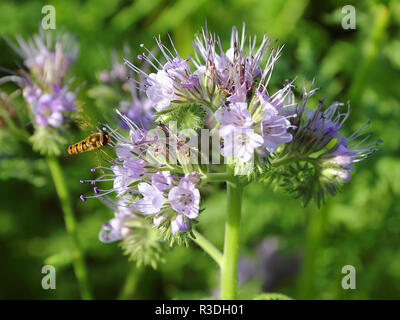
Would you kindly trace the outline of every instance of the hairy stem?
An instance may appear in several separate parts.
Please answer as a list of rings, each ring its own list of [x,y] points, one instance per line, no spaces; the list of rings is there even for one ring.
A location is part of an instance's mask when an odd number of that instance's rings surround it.
[[[76,225],[76,221],[74,216],[68,191],[60,164],[55,156],[48,156],[47,160],[52,176],[60,202],[63,213],[67,231],[72,241],[73,265],[75,274],[77,278],[79,285],[82,299],[92,299],[89,287],[87,272],[84,259],[84,254],[79,241]]]
[[[235,178],[236,182],[227,182],[227,212],[225,228],[224,253],[223,256],[221,270],[221,299],[228,300],[236,299],[237,287],[237,270],[238,260],[239,238],[239,232],[241,213],[242,192],[243,188],[239,181],[239,179]]]
[[[193,239],[204,251],[210,255],[219,266],[221,266],[223,257],[222,254],[212,243],[196,230],[192,230],[197,239]]]

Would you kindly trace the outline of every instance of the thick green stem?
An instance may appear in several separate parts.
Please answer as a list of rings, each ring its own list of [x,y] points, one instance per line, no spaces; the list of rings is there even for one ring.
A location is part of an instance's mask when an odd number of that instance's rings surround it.
[[[69,234],[72,241],[73,263],[74,271],[79,283],[81,295],[82,299],[92,299],[89,287],[88,280],[83,251],[80,245],[76,225],[76,223],[71,204],[69,193],[65,181],[62,170],[56,157],[54,156],[48,156],[47,159],[48,163],[53,179],[63,212],[67,231]]]
[[[204,182],[221,182],[230,181],[234,182],[235,180],[232,176],[227,173],[209,173],[204,177],[202,177],[201,181]]]
[[[136,265],[132,265],[132,266],[127,276],[123,287],[118,297],[119,300],[123,300],[132,299],[140,277],[143,273],[144,271],[144,267],[139,267],[139,269]]]
[[[196,237],[194,240],[204,251],[210,255],[219,266],[221,266],[223,257],[220,251],[207,239],[201,234],[195,230],[193,230],[193,232]]]
[[[312,213],[307,229],[306,249],[301,272],[299,278],[299,287],[298,298],[302,300],[305,299],[310,299],[314,296],[315,280],[315,274],[317,266],[317,262],[324,238],[324,234],[326,221],[326,215],[329,203],[321,210],[317,210]]]
[[[242,192],[243,188],[238,179],[235,178],[236,182],[227,182],[227,212],[225,228],[224,251],[221,269],[221,299],[228,300],[236,299],[237,287],[237,272],[238,260],[239,238],[239,232],[241,213]]]

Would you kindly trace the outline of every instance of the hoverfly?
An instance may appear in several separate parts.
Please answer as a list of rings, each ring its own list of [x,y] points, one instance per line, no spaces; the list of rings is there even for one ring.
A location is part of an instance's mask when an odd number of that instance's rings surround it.
[[[67,150],[69,154],[76,154],[101,148],[102,147],[109,145],[111,138],[112,133],[116,131],[118,129],[116,129],[108,133],[105,131],[95,132],[90,135],[85,139],[79,142],[69,146]]]

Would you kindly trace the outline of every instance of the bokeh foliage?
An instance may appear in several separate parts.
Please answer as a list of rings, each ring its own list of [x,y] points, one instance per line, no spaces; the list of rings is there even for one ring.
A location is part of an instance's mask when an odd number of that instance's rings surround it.
[[[265,32],[286,46],[271,79],[274,89],[280,88],[285,80],[296,76],[310,80],[314,77],[321,90],[317,98],[325,97],[328,102],[350,100],[353,111],[347,133],[357,129],[369,119],[376,138],[384,139],[379,152],[356,166],[354,177],[341,193],[319,210],[311,205],[304,209],[299,202],[282,193],[260,185],[250,185],[245,192],[241,232],[241,254],[244,260],[259,265],[254,276],[241,284],[238,295],[246,299],[263,291],[280,292],[294,298],[327,299],[396,299],[400,297],[400,201],[400,163],[399,159],[400,133],[398,126],[400,119],[400,2],[396,1],[220,0],[176,1],[146,0],[128,1],[124,0],[16,1],[0,2],[0,31],[12,39],[17,34],[27,37],[37,32],[42,17],[41,8],[47,3],[56,7],[57,27],[79,36],[81,51],[71,73],[78,82],[87,82],[78,95],[83,105],[102,121],[115,106],[111,98],[108,111],[87,92],[98,84],[97,72],[109,67],[109,55],[112,48],[119,50],[122,58],[122,46],[127,43],[137,55],[142,42],[151,49],[154,34],[171,34],[176,46],[184,57],[192,52],[190,41],[206,20],[209,29],[221,35],[224,45],[228,44],[231,25],[240,26],[245,20],[248,33],[260,36]],[[0,298],[70,299],[79,297],[71,265],[70,247],[57,197],[45,162],[25,144],[21,142],[0,121]],[[156,270],[135,268],[122,253],[117,244],[103,244],[98,241],[98,230],[113,214],[98,201],[79,202],[79,195],[86,190],[78,181],[91,175],[89,169],[96,163],[93,154],[88,153],[74,157],[62,156],[62,164],[73,196],[82,242],[86,250],[90,280],[97,298],[116,298],[127,276],[136,287],[130,298],[199,298],[214,295],[219,283],[218,268],[214,262],[194,244],[189,248],[176,247],[165,254],[165,262]],[[207,186],[202,195],[206,209],[201,216],[199,229],[214,243],[222,249],[225,202],[224,185]],[[263,264],[256,249],[266,237],[278,237],[280,246],[272,261]],[[41,269],[44,264],[54,264],[57,270],[57,289],[49,292],[41,288]],[[15,70],[20,60],[4,41],[0,41],[0,66]],[[342,265],[354,265],[357,271],[357,290],[341,289]],[[341,29],[342,7],[349,4],[356,8],[357,30]],[[274,274],[271,264],[295,264],[299,262],[279,281],[265,283],[265,273]],[[76,129],[68,139],[71,143],[87,134]],[[16,88],[8,84],[1,89],[10,92]],[[26,115],[20,115],[21,121],[27,124]]]

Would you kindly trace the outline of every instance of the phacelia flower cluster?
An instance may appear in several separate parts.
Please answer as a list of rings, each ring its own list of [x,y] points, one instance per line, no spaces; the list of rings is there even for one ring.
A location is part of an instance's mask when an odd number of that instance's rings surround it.
[[[172,147],[169,143],[162,130],[157,130],[152,134],[139,127],[125,115],[117,111],[129,129],[129,138],[126,138],[116,131],[113,135],[113,140],[110,144],[116,149],[116,158],[110,161],[111,166],[95,168],[92,170],[102,169],[108,172],[92,180],[83,180],[82,183],[89,183],[93,186],[94,196],[81,196],[81,200],[86,201],[87,198],[100,198],[115,205],[122,200],[126,208],[118,211],[115,217],[106,225],[102,229],[100,238],[104,241],[110,241],[121,240],[124,234],[123,221],[129,217],[128,212],[152,218],[155,226],[169,232],[173,235],[186,232],[190,229],[190,222],[198,217],[200,205],[200,193],[196,186],[200,181],[200,174],[196,172],[180,173],[176,174],[169,170],[180,167],[178,162],[175,167],[164,165],[157,160],[163,151],[158,146],[165,145],[164,152],[167,148],[172,151]],[[111,180],[113,188],[105,189],[101,186]],[[110,197],[114,193],[114,198]]]
[[[76,110],[75,102],[77,90],[73,91],[70,90],[70,82],[65,82],[65,78],[67,73],[78,54],[78,46],[74,38],[67,33],[61,34],[55,38],[49,33],[32,36],[34,37],[26,41],[20,36],[16,37],[18,45],[9,42],[12,47],[24,61],[25,66],[28,70],[21,70],[19,75],[11,75],[2,78],[1,82],[10,81],[15,81],[21,88],[25,99],[33,116],[34,124],[39,127],[60,127],[65,121],[69,112]]]
[[[307,106],[309,98],[316,93],[319,89],[312,89],[313,82],[310,89],[303,88],[303,96],[295,107],[292,122],[294,128],[292,141],[284,146],[281,151],[272,161],[272,167],[276,167],[281,176],[286,182],[286,187],[293,195],[303,197],[305,203],[314,198],[319,206],[324,199],[325,195],[334,195],[341,185],[350,181],[353,164],[364,159],[377,150],[377,146],[382,140],[370,141],[371,133],[366,133],[364,129],[368,126],[369,122],[347,138],[340,132],[350,114],[350,106],[344,107],[343,103],[335,102],[327,108],[323,109],[324,100],[320,100],[317,108],[313,110]]]
[[[115,148],[116,156],[107,167],[100,167],[107,172],[96,179],[81,181],[92,183],[95,195],[80,197],[84,201],[88,198],[100,198],[119,207],[122,200],[126,208],[115,210],[115,217],[103,226],[100,238],[104,241],[125,240],[127,236],[135,233],[125,224],[134,216],[145,217],[157,230],[174,238],[189,235],[193,224],[199,216],[200,201],[199,182],[212,181],[211,176],[223,176],[226,181],[258,180],[270,184],[276,181],[287,189],[293,196],[303,197],[306,203],[313,197],[319,205],[325,194],[334,194],[339,187],[350,180],[354,163],[363,159],[375,151],[379,141],[369,142],[370,134],[363,134],[363,127],[348,138],[339,133],[351,111],[344,109],[342,104],[336,103],[325,109],[320,104],[314,111],[307,106],[308,100],[317,90],[304,90],[303,96],[296,102],[294,81],[290,81],[274,93],[270,93],[267,88],[275,65],[283,48],[271,49],[271,42],[265,35],[257,46],[256,37],[246,39],[244,27],[241,34],[233,27],[229,49],[225,51],[219,38],[205,30],[195,36],[193,43],[194,56],[182,57],[177,51],[171,40],[172,51],[162,43],[160,37],[155,39],[163,58],[158,59],[154,53],[143,46],[144,52],[137,57],[155,70],[149,71],[125,60],[126,65],[136,72],[139,80],[132,80],[132,88],[137,89],[143,107],[145,100],[152,111],[152,120],[147,127],[128,112],[119,113],[129,131],[129,138],[116,131],[110,144]],[[220,165],[221,170],[209,162],[209,144],[204,142],[214,141],[215,133],[218,133],[218,156],[226,162]],[[194,136],[203,142],[195,147],[188,143]],[[112,183],[112,188],[99,188],[102,183]],[[178,132],[181,128],[190,129],[190,134]],[[201,135],[207,130],[211,133],[205,140]],[[142,111],[141,107],[135,105],[131,110]],[[193,162],[193,159],[203,160],[207,162]]]
[[[280,145],[292,141],[292,134],[290,129],[294,128],[289,119],[295,115],[287,112],[294,105],[291,83],[271,96],[266,90],[273,68],[281,52],[281,48],[277,50],[270,50],[271,41],[265,35],[260,44],[256,47],[256,38],[250,38],[248,48],[245,49],[246,38],[244,28],[240,37],[237,28],[233,28],[230,48],[225,52],[222,48],[221,41],[206,30],[197,35],[193,43],[195,58],[189,57],[185,59],[180,56],[174,46],[171,53],[158,37],[156,42],[165,59],[165,63],[160,62],[149,50],[139,56],[155,68],[155,72],[147,73],[126,60],[127,65],[145,79],[145,91],[148,97],[153,103],[156,111],[164,115],[177,110],[184,104],[197,104],[199,109],[206,109],[207,119],[216,119],[220,137],[222,138],[221,149],[222,156],[236,163],[241,164],[254,160],[254,154],[265,155],[276,152]]]

